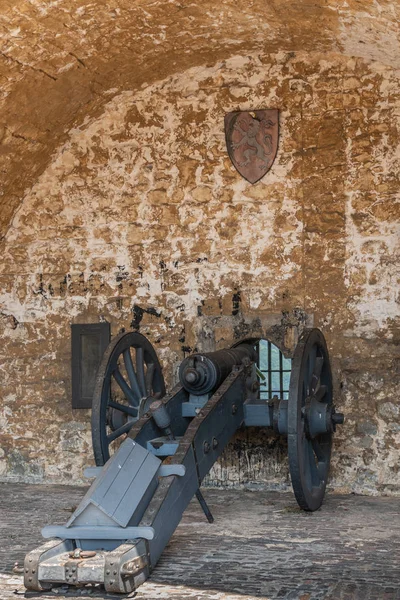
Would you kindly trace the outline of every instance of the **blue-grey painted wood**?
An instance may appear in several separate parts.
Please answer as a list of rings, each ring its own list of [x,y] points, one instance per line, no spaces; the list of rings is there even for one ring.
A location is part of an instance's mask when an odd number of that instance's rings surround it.
[[[130,526],[137,525],[142,517],[146,508],[158,485],[158,472],[161,461],[155,457],[150,453],[148,453],[136,474],[128,481],[129,485],[125,483],[126,471],[130,468],[121,470],[112,489],[113,497],[113,503],[117,506],[113,514],[113,518],[119,523],[123,523]],[[123,493],[119,492],[122,488]],[[138,448],[142,449],[138,444]]]
[[[244,422],[245,426],[268,427],[273,427],[272,419],[271,408],[265,400],[257,400],[259,401],[244,404]]]
[[[169,440],[166,436],[160,437],[154,439],[148,440],[146,446],[148,451],[152,453],[155,456],[165,457],[169,456],[173,456],[176,452],[178,448],[180,439]]]
[[[150,556],[151,566],[153,569],[161,554],[179,523],[185,510],[199,487],[199,483],[197,474],[195,457],[193,451],[193,447],[190,445],[181,463],[186,468],[186,473],[184,477],[167,477],[161,480],[156,492],[149,505],[139,526],[148,526],[153,527],[156,532],[155,538],[148,545]]]
[[[132,358],[130,352],[130,347],[123,352],[123,357],[125,366],[128,376],[132,391],[135,397],[136,401],[135,405],[138,405],[140,400],[144,395],[141,390],[139,386],[137,378],[133,365]]]
[[[98,467],[92,466],[94,467],[88,467],[84,469],[84,473],[83,474],[85,478],[89,479],[96,478],[101,472],[103,468],[104,467]]]
[[[162,465],[159,467],[158,476],[164,477],[172,475],[183,476],[185,475],[185,467],[182,465],[169,464],[171,465]],[[97,477],[102,471],[103,467],[87,467],[84,471],[84,477],[89,479]]]
[[[201,482],[209,471],[216,460],[220,456],[233,435],[243,422],[243,399],[245,396],[243,377],[238,377],[231,384],[225,392],[221,394],[219,399],[207,413],[199,426],[194,439],[194,447],[197,460],[197,468],[200,480]],[[212,397],[209,402],[211,406],[214,398]],[[207,411],[207,404],[203,410]]]
[[[159,469],[158,474],[160,477],[167,477],[173,475],[180,476],[184,476],[186,472],[186,469],[184,465],[180,464],[171,464],[169,465],[161,465]]]
[[[181,386],[177,385],[162,401],[166,403],[166,407],[169,414],[172,425],[172,430],[175,437],[183,436],[191,420],[182,416],[182,403],[188,400],[188,394]],[[147,441],[162,435],[162,433],[152,418],[146,418],[145,414],[143,419],[139,420],[130,431],[129,436],[139,444],[146,448]]]
[[[156,532],[155,538],[148,545],[150,556],[151,565],[153,569],[161,554],[181,519],[184,512],[193,496],[199,488],[202,479],[209,470],[243,420],[244,377],[240,371],[232,374],[223,385],[220,394],[215,394],[203,408],[204,414],[193,419],[180,443],[174,459],[175,464],[181,464],[187,469],[184,477],[164,478],[160,483],[141,521],[139,526],[152,526]],[[219,435],[217,448],[212,449],[213,433]],[[211,447],[208,452],[204,452],[204,441],[209,441]],[[234,404],[236,409],[231,411]]]
[[[129,402],[133,407],[137,406],[140,400],[132,389],[128,385],[118,368],[113,371],[112,375],[118,384],[125,396]]]
[[[76,527],[70,527],[51,525],[43,528],[41,532],[44,538],[76,539],[83,540],[87,539],[94,540],[131,540],[141,538],[151,540],[154,538],[155,532],[152,527],[129,527],[125,528],[119,527],[100,527],[96,526]]]
[[[137,524],[141,518],[146,507],[158,484],[158,471],[162,461],[131,439],[127,438],[121,445],[117,453],[111,457],[93,483],[67,524],[67,528],[76,525],[117,525],[124,527]]]

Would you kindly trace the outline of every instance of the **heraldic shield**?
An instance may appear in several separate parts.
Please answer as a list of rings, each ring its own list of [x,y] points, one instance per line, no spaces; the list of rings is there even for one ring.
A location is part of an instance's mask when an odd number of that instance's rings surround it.
[[[276,156],[278,144],[279,117],[278,109],[265,109],[267,110],[239,111],[228,113],[225,117],[225,134],[228,153],[234,166],[241,175],[252,184],[261,179],[270,169]]]

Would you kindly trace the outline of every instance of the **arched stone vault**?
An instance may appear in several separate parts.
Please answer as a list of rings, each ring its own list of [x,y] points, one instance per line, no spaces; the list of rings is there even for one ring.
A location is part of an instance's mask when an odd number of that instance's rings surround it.
[[[312,321],[325,330],[333,357],[337,396],[348,418],[336,441],[333,485],[346,490],[399,493],[400,485],[398,465],[400,415],[393,385],[399,349],[398,253],[399,125],[399,5],[391,2],[172,2],[10,0],[0,16],[0,133],[2,137],[0,199],[0,273],[1,393],[0,476],[13,479],[59,480],[78,479],[90,447],[88,413],[70,411],[69,322],[97,321],[101,316],[111,321],[113,332],[133,324],[155,341],[170,381],[184,352],[197,345],[207,349],[231,343],[232,339],[265,331],[289,330]],[[281,128],[279,152],[271,172],[253,187],[238,176],[227,158],[222,124],[225,111],[258,107],[279,107]],[[261,433],[259,439],[242,434],[214,471],[214,481],[232,483],[256,480],[279,485],[286,476],[285,453]],[[137,303],[142,311],[140,323],[134,310]],[[157,308],[150,316],[145,307]]]
[[[24,195],[47,165],[52,154],[66,138],[68,130],[86,117],[98,115],[109,96],[103,92],[134,90],[194,66],[213,64],[232,55],[253,55],[259,52],[319,52],[332,51],[371,59],[399,67],[398,55],[400,7],[394,2],[328,1],[309,2],[271,1],[177,2],[152,2],[124,0],[105,2],[61,0],[3,0],[0,18],[0,73],[1,89],[0,132],[2,147],[0,167],[2,176],[0,192],[0,239],[4,234]]]

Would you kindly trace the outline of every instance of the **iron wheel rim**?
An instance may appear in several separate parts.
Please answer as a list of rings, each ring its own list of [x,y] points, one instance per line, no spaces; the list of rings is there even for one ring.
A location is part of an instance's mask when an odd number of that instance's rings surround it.
[[[289,393],[288,412],[288,449],[289,467],[294,494],[300,507],[307,511],[314,511],[321,507],[324,496],[329,472],[332,443],[332,432],[323,433],[311,438],[307,432],[306,413],[306,402],[318,393],[323,403],[331,410],[333,404],[332,377],[329,356],[324,336],[319,329],[307,329],[303,333],[296,348],[292,363]]]

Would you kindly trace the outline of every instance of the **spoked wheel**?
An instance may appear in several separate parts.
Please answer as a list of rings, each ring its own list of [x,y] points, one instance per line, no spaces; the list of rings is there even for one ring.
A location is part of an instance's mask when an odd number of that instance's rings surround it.
[[[105,353],[98,371],[93,399],[92,412],[92,438],[93,448],[96,465],[102,466],[127,435],[135,422],[145,412],[150,401],[155,398],[161,398],[165,393],[165,386],[161,367],[154,349],[146,337],[136,332],[129,332],[121,334],[112,340]]]
[[[332,442],[332,436],[337,424],[343,423],[343,415],[336,413],[333,404],[332,375],[326,343],[322,332],[318,329],[305,330],[296,348],[292,363],[288,408],[288,445],[289,465],[293,489],[298,503],[301,508],[308,511],[315,511],[322,505],[329,472]]]

